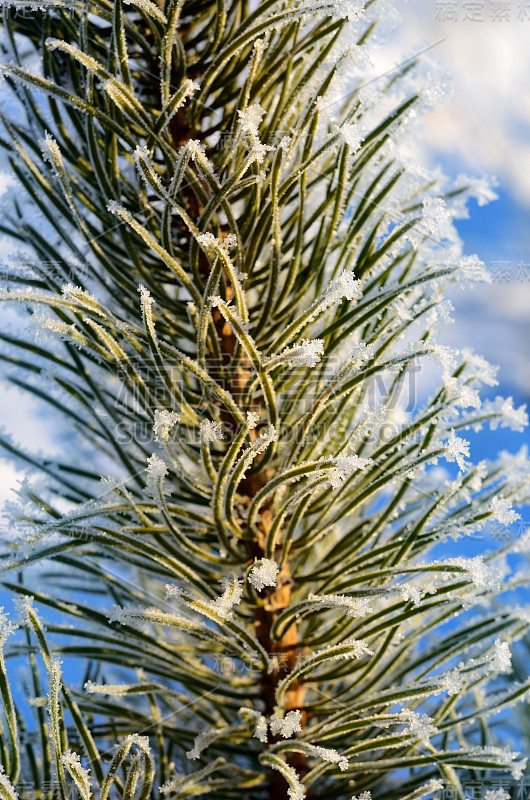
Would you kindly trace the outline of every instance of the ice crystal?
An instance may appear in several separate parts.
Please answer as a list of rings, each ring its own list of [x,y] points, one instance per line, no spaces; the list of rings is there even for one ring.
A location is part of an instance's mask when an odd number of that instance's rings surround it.
[[[351,22],[355,22],[362,18],[365,12],[365,0],[303,0],[302,4],[302,8],[329,16],[336,19],[346,19]]]
[[[332,487],[337,488],[356,471],[365,469],[373,461],[369,458],[363,458],[356,455],[345,456],[341,455],[334,459],[335,466],[328,472],[328,477]]]
[[[433,720],[426,715],[422,715],[408,708],[404,708],[399,713],[400,721],[407,725],[403,730],[403,734],[409,734],[419,739],[427,746],[431,737],[438,733],[438,729],[432,724]]]
[[[212,164],[207,157],[205,153],[205,145],[199,140],[189,139],[183,147],[182,150],[187,150],[191,159],[205,169],[209,173],[213,173],[214,169]]]
[[[490,386],[497,386],[498,382],[496,377],[499,367],[491,364],[489,362],[470,348],[462,348],[462,356],[466,366],[466,371],[470,372],[484,384]]]
[[[169,433],[171,429],[176,423],[180,421],[180,417],[176,412],[165,409],[162,410],[156,409],[154,415],[153,431],[155,435],[155,439],[160,442],[168,441],[169,437]]]
[[[269,425],[266,429],[261,432],[260,435],[253,445],[254,451],[255,454],[259,454],[265,451],[270,444],[278,439],[278,432],[273,425]]]
[[[484,175],[480,177],[475,177],[462,174],[457,176],[455,183],[461,185],[468,185],[467,193],[476,199],[479,206],[483,206],[499,198],[493,188],[499,185],[498,179],[493,175]]]
[[[466,466],[465,458],[469,456],[469,442],[466,440],[456,436],[453,429],[446,444],[446,450],[444,456],[448,462],[456,462],[458,466],[461,470],[465,470]]]
[[[499,786],[498,788],[487,790],[484,796],[484,800],[510,800],[511,795],[507,790]]]
[[[288,790],[288,796],[289,800],[304,800],[306,797],[306,790],[303,784],[299,780],[297,775],[294,769],[286,766],[290,773],[290,784]]]
[[[3,766],[0,765],[0,789],[5,800],[19,800],[19,795],[5,774]],[[302,795],[302,800],[303,800],[304,795]]]
[[[340,658],[347,659],[352,657],[360,658],[364,655],[374,655],[374,651],[369,648],[363,640],[349,639],[342,642],[340,646],[345,646],[352,648],[351,653],[345,653],[338,657]],[[329,649],[334,649],[332,645]]]
[[[116,622],[122,625],[134,625],[134,623],[140,620],[145,622],[148,614],[148,609],[142,606],[132,604],[128,604],[123,607],[115,604],[108,610],[107,617],[110,623]]]
[[[230,245],[231,239],[228,240],[228,245],[226,239],[222,241],[217,238],[212,232],[204,232],[196,235],[196,240],[198,244],[202,247],[206,249],[212,249],[216,250],[219,249],[226,250]]]
[[[460,671],[458,667],[455,667],[454,669],[442,675],[439,680],[440,690],[447,691],[450,696],[458,695],[462,691],[463,685],[463,679]]]
[[[515,780],[520,780],[526,766],[527,758],[520,758],[520,754],[511,750],[507,747],[504,748],[493,745],[488,746],[476,747],[472,752],[473,755],[491,757],[497,759],[506,764],[511,771]]]
[[[481,400],[477,390],[468,384],[462,382],[462,377],[451,377],[447,376],[445,379],[445,385],[446,389],[454,399],[454,405],[463,408],[467,408],[472,407],[477,409],[481,407]]]
[[[471,255],[463,256],[458,259],[455,264],[456,275],[461,278],[461,285],[465,287],[480,283],[491,283],[491,276],[486,270],[484,262],[475,254]]]
[[[255,104],[248,107],[242,111],[238,111],[239,122],[243,131],[257,137],[259,127],[265,113],[259,104]]]
[[[511,654],[509,646],[507,642],[502,642],[498,639],[496,639],[494,645],[494,652],[490,659],[490,667],[492,672],[497,673],[509,673],[512,669]]]
[[[313,367],[317,365],[324,353],[324,339],[307,340],[303,339],[300,344],[291,348],[283,354],[288,365],[292,367],[301,366]]]
[[[351,271],[343,270],[337,278],[332,280],[324,296],[325,306],[328,307],[337,303],[344,298],[351,301],[360,297],[362,284],[360,280],[355,279],[354,273]]]
[[[302,732],[302,713],[298,710],[288,711],[283,718],[280,713],[278,713],[270,719],[270,729],[273,736],[281,736],[284,738],[291,738],[295,732]]]
[[[17,630],[18,626],[10,621],[8,615],[4,611],[4,607],[0,607],[0,650],[3,646],[10,635],[11,635]]]
[[[266,743],[268,740],[268,728],[266,719],[262,714],[257,714],[256,721],[254,733],[254,737],[263,743]]]
[[[146,484],[148,492],[153,496],[157,497],[158,491],[158,486],[160,485],[162,493],[165,493],[164,484],[164,479],[168,473],[168,468],[164,461],[158,457],[154,452],[147,460],[148,464],[147,471],[147,479]]]
[[[201,439],[205,442],[211,443],[220,441],[224,439],[223,430],[223,426],[221,422],[215,422],[208,420],[202,420],[199,427]]]
[[[344,756],[341,756],[339,752],[332,748],[326,748],[314,745],[309,745],[308,748],[313,755],[318,757],[327,762],[338,765],[340,770],[344,771],[348,769],[349,765],[348,759]]]
[[[452,99],[454,94],[454,88],[450,76],[442,75],[438,69],[436,72],[430,71],[427,74],[425,83],[421,91],[421,99],[423,104],[428,107],[435,107]]]
[[[414,606],[418,607],[420,604],[423,596],[423,592],[418,588],[412,585],[408,584],[400,584],[399,589],[404,600],[413,602]]]
[[[199,759],[203,750],[207,748],[209,744],[217,738],[218,734],[217,730],[201,732],[195,739],[192,748],[186,752],[186,757],[190,760],[195,760]]]
[[[373,358],[376,348],[373,343],[357,342],[350,346],[350,360],[358,364],[362,364]]]
[[[90,680],[85,682],[84,687],[85,691],[89,694],[120,695],[127,693],[130,689],[134,688],[137,684],[98,684]],[[116,606],[115,605],[111,611],[111,616],[108,620],[121,622],[127,613],[123,608],[124,614],[119,614]]]
[[[73,300],[79,305],[90,311],[94,312],[99,316],[104,316],[104,313],[100,303],[95,296],[77,286],[70,284],[65,284],[61,289],[63,297]]]
[[[494,496],[491,501],[491,510],[493,513],[493,518],[504,525],[508,525],[516,521],[522,517],[512,508],[509,500],[505,498],[497,496]]]
[[[528,423],[528,416],[526,412],[526,405],[522,405],[516,408],[513,403],[513,397],[504,398],[498,395],[494,400],[486,400],[483,405],[483,411],[485,415],[492,415],[494,418],[490,420],[490,429],[495,430],[500,425],[501,428],[509,428],[514,431],[523,432]]]
[[[471,579],[475,586],[480,589],[493,589],[499,585],[499,576],[497,570],[492,566],[485,564],[482,556],[479,555],[469,559],[462,557],[452,559],[449,563],[462,568],[466,570],[470,573]]]
[[[274,149],[271,145],[267,145],[259,141],[255,141],[252,146],[251,150],[251,154],[254,156],[255,160],[258,164],[262,164],[265,158],[266,154]]]
[[[432,779],[426,783],[422,788],[423,796],[439,791],[443,790],[445,785],[443,781],[438,779]]]
[[[459,351],[453,348],[438,344],[434,344],[433,349],[432,356],[437,363],[442,367],[445,375],[449,374],[453,370],[454,370],[457,364],[457,356],[459,355]]]
[[[452,212],[447,206],[443,198],[439,197],[428,197],[423,199],[423,204],[422,227],[427,234],[437,238],[449,238],[451,234],[450,228],[452,220]]]
[[[241,129],[249,138],[251,145],[251,153],[258,164],[262,163],[267,153],[275,149],[272,146],[263,144],[259,139],[259,135],[258,130],[265,112],[257,103],[241,111],[238,110],[239,121]]]
[[[318,595],[311,593],[308,596],[308,601],[317,604],[322,608],[344,608],[348,609],[347,616],[352,617],[364,617],[371,612],[369,601],[365,598],[355,598],[345,595],[333,594],[335,595]]]
[[[247,411],[247,424],[249,429],[252,430],[256,428],[260,420],[261,414],[257,412]]]
[[[238,713],[241,718],[254,726],[253,737],[264,743],[268,742],[268,723],[266,717],[254,709],[246,707],[240,708]]]
[[[279,572],[279,568],[276,562],[267,558],[263,558],[259,560],[256,560],[254,566],[251,568],[248,579],[257,591],[260,591],[267,587],[275,587],[277,584],[277,577]]]
[[[345,142],[351,149],[354,152],[360,149],[363,138],[362,133],[356,124],[346,124],[341,126],[338,130],[339,133]]]
[[[238,604],[241,600],[243,592],[243,584],[235,575],[230,578],[221,578],[221,584],[224,591],[221,596],[214,601],[210,601],[210,607],[223,619],[229,619],[232,615],[232,610],[234,606]]]

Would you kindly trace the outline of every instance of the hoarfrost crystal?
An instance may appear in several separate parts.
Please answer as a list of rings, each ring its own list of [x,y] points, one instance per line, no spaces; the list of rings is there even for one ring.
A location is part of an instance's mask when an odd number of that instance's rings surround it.
[[[302,716],[299,710],[288,711],[283,718],[279,713],[270,719],[270,728],[272,735],[276,736],[280,735],[284,738],[288,738],[292,737],[294,733],[302,732]]]
[[[259,560],[256,560],[254,566],[251,568],[248,579],[257,591],[260,591],[267,587],[275,587],[277,584],[277,577],[279,572],[279,568],[276,562],[267,558],[263,558]]]
[[[373,461],[369,458],[363,458],[356,455],[339,456],[334,460],[335,466],[329,471],[328,476],[330,483],[333,488],[339,488],[356,470],[363,470]]]
[[[338,765],[340,770],[344,771],[348,769],[349,765],[348,759],[344,756],[340,755],[338,751],[332,748],[326,748],[314,745],[309,745],[310,752],[316,756],[327,762]]]
[[[154,452],[147,460],[148,464],[147,471],[147,479],[146,483],[148,492],[155,497],[158,492],[158,487],[160,483],[162,493],[164,493],[164,479],[168,473],[168,468],[164,461],[158,457]]]
[[[231,619],[233,607],[241,601],[243,593],[243,587],[242,582],[235,576],[231,578],[222,578],[221,583],[224,590],[222,595],[214,601],[211,601],[210,606],[222,619]]]
[[[324,339],[306,340],[304,339],[300,344],[287,351],[284,355],[287,364],[292,367],[301,366],[313,367],[317,365],[324,353]]]
[[[494,518],[503,525],[508,525],[522,518],[511,506],[510,501],[506,498],[494,496],[491,501],[491,509]]]
[[[463,685],[463,680],[459,669],[456,666],[454,669],[440,676],[439,684],[442,691],[447,691],[450,696],[458,695],[462,691]]]
[[[355,22],[362,18],[365,12],[365,0],[303,0],[302,7],[308,10],[326,15],[339,20],[346,19],[351,22]]]
[[[259,423],[261,416],[261,414],[257,412],[247,411],[247,424],[250,430],[255,429]]]
[[[343,270],[339,276],[331,282],[324,296],[324,303],[325,307],[331,306],[343,299],[353,300],[359,298],[361,294],[361,281],[356,279],[352,271]]]
[[[449,238],[451,234],[450,227],[452,216],[451,210],[447,207],[443,198],[438,197],[436,198],[425,198],[423,201],[423,207],[422,226],[427,234],[436,237],[445,238]]]
[[[180,421],[180,417],[176,412],[165,409],[162,410],[156,409],[154,415],[153,431],[155,435],[155,439],[160,442],[168,441],[171,428],[178,422]]]
[[[208,420],[203,420],[200,424],[200,435],[203,442],[211,443],[220,441],[224,439],[223,430],[223,426],[221,422],[215,422]]]
[[[494,651],[490,661],[491,670],[495,673],[509,673],[512,669],[511,654],[509,646],[507,642],[502,642],[497,638],[494,644]]]
[[[465,470],[466,466],[465,458],[469,456],[469,442],[466,440],[456,436],[453,429],[446,445],[445,459],[449,462],[456,462],[458,466],[461,470]]]
[[[254,136],[258,136],[258,130],[264,115],[264,111],[259,104],[255,104],[248,107],[245,110],[237,112],[242,130]]]
[[[510,800],[511,795],[507,790],[499,786],[498,788],[487,790],[484,796],[484,800]]]
[[[353,124],[345,124],[337,130],[348,146],[355,152],[360,148],[363,138],[363,137],[357,125]]]
[[[368,598],[355,598],[345,595],[318,595],[311,593],[308,596],[308,602],[316,604],[322,608],[342,608],[347,609],[347,616],[352,617],[366,617],[371,611]]]
[[[399,712],[400,721],[407,724],[402,733],[408,733],[420,739],[425,745],[429,744],[430,737],[434,736],[438,731],[436,727],[432,724],[432,719],[426,715],[422,715],[410,709],[406,708]]]

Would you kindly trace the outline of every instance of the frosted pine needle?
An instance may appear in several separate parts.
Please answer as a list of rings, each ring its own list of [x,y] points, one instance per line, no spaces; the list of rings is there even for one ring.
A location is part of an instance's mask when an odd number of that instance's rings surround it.
[[[352,617],[365,617],[371,612],[370,601],[364,598],[356,598],[343,595],[316,595],[311,592],[308,596],[308,601],[317,605],[322,608],[342,608],[347,609],[347,616]]]
[[[311,754],[329,763],[336,764],[338,765],[340,770],[344,771],[348,769],[349,765],[348,759],[340,754],[338,751],[332,748],[325,748],[320,746],[308,745],[308,748]]]
[[[91,796],[91,783],[90,772],[82,766],[79,755],[69,750],[60,757],[63,764],[67,769],[71,776],[83,800],[88,800]]]
[[[230,578],[226,577],[221,579],[221,583],[224,591],[220,597],[210,603],[211,608],[223,619],[229,619],[232,615],[232,610],[234,606],[240,603],[243,593],[243,585],[241,580],[234,576]]]
[[[530,678],[511,674],[523,669],[517,650],[529,636],[530,612],[500,595],[528,583],[527,536],[508,537],[519,507],[530,504],[530,461],[525,449],[473,464],[462,430],[525,428],[528,414],[510,398],[482,399],[482,388],[497,385],[496,368],[464,346],[461,351],[436,343],[451,318],[453,288],[492,280],[477,256],[465,254],[454,220],[465,217],[470,194],[487,203],[495,196],[489,181],[459,176],[456,181],[413,161],[409,152],[426,109],[446,92],[425,52],[373,80],[386,31],[398,18],[392,0],[275,0],[247,3],[134,0],[85,6],[77,0],[27,0],[35,14],[15,13],[25,2],[6,0],[6,34],[1,40],[5,96],[0,143],[17,186],[6,190],[3,230],[31,261],[7,260],[0,300],[19,310],[24,321],[0,333],[1,355],[8,379],[47,403],[62,425],[57,453],[28,453],[1,433],[0,444],[34,475],[11,506],[0,568],[14,573],[4,590],[23,596],[38,584],[38,602],[49,609],[47,631],[33,601],[23,599],[20,634],[0,611],[1,750],[0,795],[16,800],[16,786],[35,779],[35,768],[66,799],[74,781],[77,795],[134,798],[170,795],[301,800],[305,797],[416,800],[441,788],[459,794],[459,782],[473,775],[491,785],[500,772],[521,776],[525,760],[490,743],[504,738],[507,716],[489,718],[530,696]],[[24,658],[30,670],[28,705],[8,685]],[[480,536],[503,528],[497,551],[481,555]],[[76,669],[61,669],[53,653],[76,657]],[[91,773],[69,746],[83,742]],[[76,674],[90,678],[81,694]],[[440,369],[421,369],[428,358]]]

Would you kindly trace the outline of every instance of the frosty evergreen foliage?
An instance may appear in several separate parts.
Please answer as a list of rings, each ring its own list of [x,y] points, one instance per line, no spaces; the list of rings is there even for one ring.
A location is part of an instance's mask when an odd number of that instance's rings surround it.
[[[371,48],[396,15],[383,0],[112,0],[12,0],[3,4],[3,147],[18,188],[8,193],[1,228],[24,248],[8,274],[0,299],[19,310],[22,323],[1,334],[7,378],[63,415],[64,446],[59,459],[26,452],[3,436],[2,445],[29,473],[11,510],[11,533],[2,553],[3,584],[20,598],[17,625],[3,615],[0,630],[0,685],[5,719],[0,736],[0,797],[14,800],[18,783],[33,784],[38,797],[143,800],[157,797],[268,800],[414,800],[449,786],[462,799],[461,778],[520,777],[526,762],[498,739],[489,717],[528,696],[529,678],[509,682],[512,643],[529,631],[530,612],[500,597],[529,578],[505,557],[523,551],[517,540],[481,555],[447,558],[432,548],[518,519],[514,507],[528,501],[528,460],[524,451],[475,464],[463,431],[488,425],[522,429],[528,417],[507,398],[481,404],[480,387],[496,385],[495,369],[469,350],[453,351],[437,343],[437,329],[450,317],[449,288],[488,279],[477,257],[464,255],[453,222],[462,215],[474,181],[450,181],[411,162],[403,149],[422,113],[442,94],[422,60],[412,59],[377,80],[368,79]],[[23,657],[27,705],[10,687]],[[430,397],[424,367],[436,360],[440,384]],[[474,187],[481,204],[495,196],[483,178]]]

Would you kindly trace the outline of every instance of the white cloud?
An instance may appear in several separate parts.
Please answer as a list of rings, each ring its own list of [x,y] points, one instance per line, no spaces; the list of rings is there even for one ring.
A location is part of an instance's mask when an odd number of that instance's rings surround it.
[[[462,0],[457,3],[460,22],[441,22],[437,20],[437,10],[444,4],[427,0],[410,0],[400,10],[404,22],[395,30],[392,42],[378,58],[378,65],[387,66],[389,61],[400,62],[405,56],[423,49],[417,44],[434,45],[429,54],[433,59],[442,63],[453,79],[454,98],[452,103],[441,105],[426,119],[426,148],[462,161],[468,171],[481,173],[485,171],[497,175],[520,203],[530,206],[530,49],[528,45],[530,21],[517,20],[516,4],[512,3],[510,22],[490,22],[488,4],[484,4],[484,22],[462,21],[464,8]]]
[[[478,287],[472,292],[466,292],[456,303],[456,325],[445,328],[443,342],[459,348],[464,343],[484,355],[490,362],[501,365],[499,376],[501,390],[505,384],[518,389],[522,394],[530,394],[530,363],[528,355],[528,343],[530,339],[530,283],[513,283],[505,285],[493,284],[488,286]]]
[[[526,210],[530,205],[530,50],[528,46],[530,22],[517,19],[517,3],[511,3],[511,18],[509,22],[491,22],[488,2],[483,4],[485,22],[463,21],[464,5],[462,0],[457,1],[458,22],[439,22],[437,12],[444,4],[433,0],[408,0],[407,4],[400,4],[402,23],[394,30],[392,40],[371,56],[379,75],[414,54],[430,47],[423,60],[438,62],[452,79],[453,90],[451,102],[442,104],[426,116],[423,134],[413,142],[415,158],[431,165],[443,157],[454,175],[461,172],[478,175],[486,173],[497,175],[503,188]],[[527,343],[530,339],[530,282],[512,280],[512,283],[485,285],[455,297],[456,324],[445,329],[442,341],[456,347],[468,344],[492,362],[500,365],[500,382],[518,388],[522,393],[530,393],[530,366]],[[510,230],[504,225],[504,243],[496,242],[485,230],[484,241],[494,258],[503,257],[513,260],[513,252],[501,252],[514,246],[514,253],[525,255],[528,242],[527,232],[518,230],[516,222]]]

